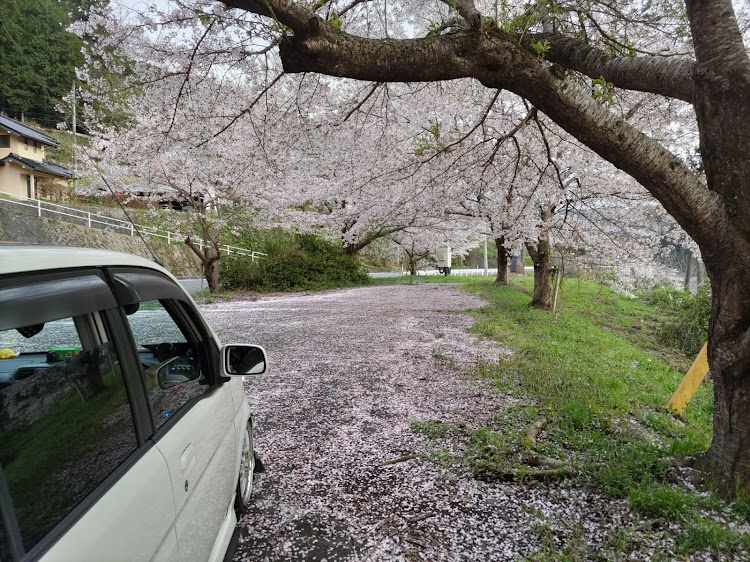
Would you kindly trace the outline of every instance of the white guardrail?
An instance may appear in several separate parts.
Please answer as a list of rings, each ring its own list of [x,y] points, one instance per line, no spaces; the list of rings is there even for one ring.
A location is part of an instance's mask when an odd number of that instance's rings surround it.
[[[448,277],[479,276],[497,276],[497,268],[488,268],[486,274],[484,268],[472,269],[467,268],[465,269],[460,269],[452,268]],[[436,275],[444,275],[436,269],[431,269],[429,270],[417,270],[417,276]],[[401,275],[409,275],[409,271],[405,271]]]
[[[473,269],[467,268],[460,268],[462,269],[452,268],[449,277],[481,276],[497,276],[497,268],[488,268],[486,271],[482,268],[477,268]],[[431,270],[418,270],[417,275],[442,275],[436,268]],[[533,272],[533,266],[525,266],[524,273]],[[405,271],[401,275],[409,275],[409,271]]]
[[[83,222],[88,228],[94,228],[99,225],[134,236],[139,233],[143,236],[147,236],[166,239],[168,244],[184,244],[185,237],[182,233],[137,224],[49,202],[37,199],[1,192],[0,195],[13,198],[0,197],[0,203],[6,203],[36,209],[38,217],[42,217],[43,213],[76,219]],[[252,261],[266,256],[265,253],[220,243],[219,248],[228,255],[238,255],[250,257]],[[198,239],[198,243],[201,250],[203,249],[203,240]]]

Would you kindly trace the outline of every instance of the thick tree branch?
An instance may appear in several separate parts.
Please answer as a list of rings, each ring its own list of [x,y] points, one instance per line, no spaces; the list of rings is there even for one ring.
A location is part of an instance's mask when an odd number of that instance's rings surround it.
[[[459,14],[472,28],[476,28],[480,27],[482,17],[472,0],[441,0],[450,7],[456,10]]]
[[[726,221],[725,211],[716,194],[708,190],[681,160],[653,139],[645,135],[611,112],[602,104],[594,100],[573,83],[556,77],[545,69],[539,68],[535,73],[526,75],[508,88],[529,100],[560,126],[598,154],[632,176],[651,192],[665,208],[696,241],[709,247],[715,243],[715,228]],[[705,218],[698,223],[696,216]]]
[[[620,88],[660,94],[692,103],[694,98],[693,74],[696,63],[690,58],[665,58],[653,56],[644,56],[632,57],[611,55],[576,38],[567,37],[556,34],[531,34],[524,38],[524,45],[531,51],[530,43],[548,41],[550,47],[544,57],[549,61],[586,75],[594,79],[602,77]]]
[[[228,8],[238,8],[251,13],[271,18],[292,29],[297,35],[305,36],[315,31],[324,20],[315,15],[307,8],[291,0],[220,0]]]
[[[515,38],[498,30],[480,33],[475,29],[439,36],[408,40],[368,39],[347,34],[291,0],[222,0],[229,7],[236,7],[261,15],[272,17],[293,30],[295,35],[282,42],[280,52],[286,72],[313,72],[378,82],[429,81],[471,77],[481,78],[478,73],[494,72],[496,82],[518,50]],[[693,60],[652,57],[614,57],[577,39],[550,33],[526,36],[523,40],[528,51],[532,41],[549,41],[550,47],[546,59],[594,78],[602,76],[622,88],[660,94],[691,102],[693,98],[692,75],[694,64]],[[481,21],[481,16],[470,0],[465,0],[454,6],[468,22]],[[420,61],[418,65],[403,65],[409,58]]]

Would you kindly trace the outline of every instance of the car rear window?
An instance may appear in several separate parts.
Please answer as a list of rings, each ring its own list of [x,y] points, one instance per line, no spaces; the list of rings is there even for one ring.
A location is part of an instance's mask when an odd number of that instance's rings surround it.
[[[27,552],[43,539],[69,513],[116,469],[137,447],[135,428],[117,354],[99,314],[95,313],[0,330],[0,512],[13,540],[4,533],[0,538],[0,553],[9,552],[14,542],[16,555]]]

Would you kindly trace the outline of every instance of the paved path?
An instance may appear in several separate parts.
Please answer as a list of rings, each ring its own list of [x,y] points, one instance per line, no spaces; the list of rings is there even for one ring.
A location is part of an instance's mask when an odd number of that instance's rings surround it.
[[[475,480],[465,468],[442,465],[437,457],[463,452],[473,429],[495,424],[495,416],[514,404],[485,381],[470,374],[478,360],[497,361],[499,350],[482,349],[467,331],[472,321],[465,311],[483,305],[478,298],[445,283],[358,288],[345,291],[213,304],[202,307],[224,342],[258,342],[269,351],[269,373],[247,385],[250,403],[257,416],[256,448],[266,464],[267,473],[256,479],[253,512],[239,521],[244,531],[234,560],[375,560],[512,560],[541,553],[546,540],[562,544],[574,538],[594,544],[610,541],[627,516],[627,507],[608,503],[588,491],[551,488],[537,483],[486,483]],[[440,421],[460,427],[459,434],[432,441],[410,428],[412,422]],[[542,522],[550,528],[548,534],[533,532]]]
[[[186,278],[180,280],[180,282],[188,293],[194,294],[203,290],[207,287],[207,283],[204,279],[200,278]]]

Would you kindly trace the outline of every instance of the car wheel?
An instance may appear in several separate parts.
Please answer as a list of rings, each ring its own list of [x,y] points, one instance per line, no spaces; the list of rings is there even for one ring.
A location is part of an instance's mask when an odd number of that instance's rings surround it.
[[[255,458],[253,448],[253,431],[252,422],[248,421],[243,439],[240,468],[235,500],[235,508],[238,514],[245,513],[249,509],[253,486],[253,478],[255,467]]]

